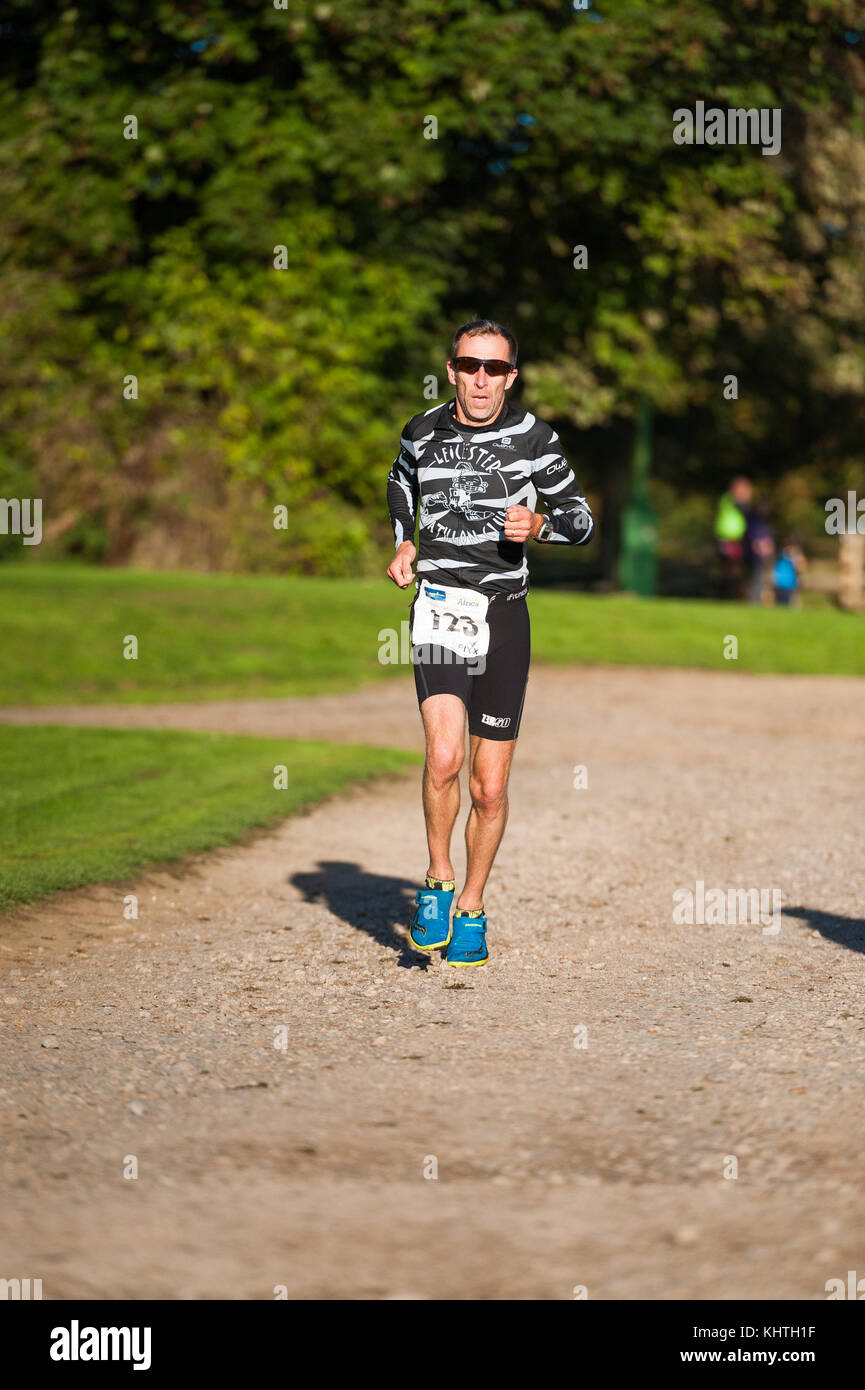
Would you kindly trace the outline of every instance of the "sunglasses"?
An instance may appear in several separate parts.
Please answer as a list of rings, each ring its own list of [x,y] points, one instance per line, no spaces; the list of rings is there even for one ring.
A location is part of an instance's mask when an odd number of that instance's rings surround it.
[[[489,376],[496,377],[506,375],[515,369],[512,363],[498,359],[484,360],[469,356],[460,356],[452,359],[452,365],[457,371],[472,375],[476,374],[483,366]]]

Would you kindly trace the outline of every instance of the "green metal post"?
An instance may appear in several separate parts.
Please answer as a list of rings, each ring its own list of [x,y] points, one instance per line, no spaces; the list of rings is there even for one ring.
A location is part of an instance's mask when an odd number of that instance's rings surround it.
[[[657,515],[649,500],[648,484],[651,468],[653,416],[653,402],[647,397],[642,397],[637,410],[630,501],[622,515],[621,547],[619,565],[619,586],[643,596],[654,595],[656,587]]]

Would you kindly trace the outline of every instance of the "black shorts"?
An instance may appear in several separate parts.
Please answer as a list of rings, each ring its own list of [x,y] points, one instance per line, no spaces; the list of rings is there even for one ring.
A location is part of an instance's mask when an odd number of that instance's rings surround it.
[[[517,738],[523,708],[530,664],[530,618],[525,596],[513,599],[501,594],[491,601],[487,611],[490,639],[489,650],[482,660],[471,663],[440,646],[427,644],[422,648],[412,646],[415,681],[419,706],[433,694],[454,694],[466,705],[470,733],[490,740],[507,741]],[[410,633],[413,626],[415,600],[409,615]]]

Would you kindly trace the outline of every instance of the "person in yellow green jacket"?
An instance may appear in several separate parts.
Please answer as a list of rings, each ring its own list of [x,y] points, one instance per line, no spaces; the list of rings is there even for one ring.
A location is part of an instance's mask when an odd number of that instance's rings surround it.
[[[720,499],[715,522],[715,536],[722,565],[724,598],[740,598],[744,572],[744,560],[745,538],[753,489],[752,483],[747,477],[740,475],[733,479],[728,490]]]

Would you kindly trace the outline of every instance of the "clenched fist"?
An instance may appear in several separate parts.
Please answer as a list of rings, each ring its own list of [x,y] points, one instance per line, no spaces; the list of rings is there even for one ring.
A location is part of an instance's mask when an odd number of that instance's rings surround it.
[[[540,523],[541,517],[523,505],[512,505],[507,508],[505,515],[504,534],[508,540],[520,543],[526,541]]]
[[[402,589],[406,589],[413,580],[412,564],[416,557],[416,549],[412,541],[403,541],[396,551],[394,558],[387,570],[387,576]]]

